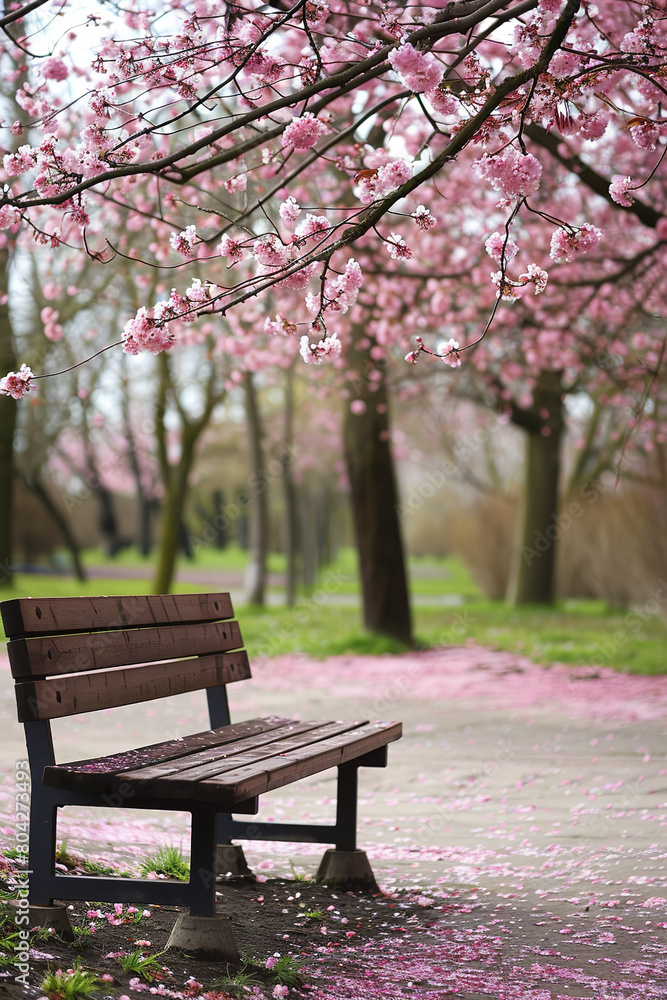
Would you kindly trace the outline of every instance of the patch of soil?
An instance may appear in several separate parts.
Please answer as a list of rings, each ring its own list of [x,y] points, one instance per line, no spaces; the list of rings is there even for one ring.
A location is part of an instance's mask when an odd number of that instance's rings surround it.
[[[308,967],[317,962],[319,975],[323,964],[333,959],[337,965],[339,953],[354,945],[356,951],[372,941],[375,948],[384,939],[401,937],[407,920],[427,928],[434,915],[416,902],[413,892],[391,896],[342,892],[300,879],[228,879],[220,889],[218,912],[228,916],[241,954],[241,975],[252,977],[244,984],[229,981],[239,970],[172,949],[162,954],[180,909],[175,907],[147,906],[148,914],[129,913],[126,905],[119,914],[113,904],[80,902],[66,904],[77,939],[71,943],[43,932],[33,943],[28,986],[11,986],[12,974],[0,975],[0,997],[5,989],[19,997],[43,997],[42,981],[49,969],[71,969],[77,964],[105,979],[96,998],[129,995],[136,998],[136,972],[124,973],[118,957],[140,950],[147,955],[157,955],[161,968],[142,989],[168,996],[199,997],[208,993],[217,1000],[242,996],[272,997],[276,979],[265,963],[273,956],[292,956],[291,968],[299,970],[300,982],[290,990],[290,996],[312,996]],[[253,985],[260,991],[252,994]]]

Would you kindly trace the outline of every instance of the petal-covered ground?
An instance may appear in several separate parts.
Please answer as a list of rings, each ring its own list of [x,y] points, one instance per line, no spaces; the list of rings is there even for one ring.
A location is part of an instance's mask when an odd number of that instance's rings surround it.
[[[309,980],[327,1000],[405,996],[444,1000],[448,997],[550,1000],[567,997],[625,1000],[667,997],[667,740],[667,678],[635,677],[600,668],[541,667],[514,655],[467,646],[397,656],[328,658],[282,657],[255,664],[253,680],[230,688],[234,718],[277,712],[299,718],[402,718],[405,738],[390,747],[388,769],[365,769],[361,785],[360,836],[382,888],[401,905],[427,910],[431,920],[407,918],[401,933],[345,943],[324,941],[308,956]],[[76,759],[205,728],[202,699],[193,694],[56,726],[56,745],[60,759]],[[133,864],[160,843],[187,844],[188,818],[183,815],[64,809],[59,832],[73,851]],[[325,820],[333,816],[334,776],[325,774],[266,797],[261,819]],[[13,763],[24,755],[21,728],[16,724],[8,669],[0,706],[4,719],[0,736],[7,773],[0,794],[0,841],[13,845]],[[318,847],[255,841],[244,846],[252,868],[273,880],[315,870]],[[299,935],[285,938],[283,949],[300,949]]]

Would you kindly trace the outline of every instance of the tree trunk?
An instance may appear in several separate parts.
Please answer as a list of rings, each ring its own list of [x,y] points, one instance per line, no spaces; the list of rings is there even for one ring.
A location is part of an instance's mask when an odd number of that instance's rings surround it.
[[[251,474],[248,480],[251,498],[249,509],[249,545],[245,584],[245,599],[247,603],[263,606],[265,602],[267,571],[268,537],[267,481],[264,470],[261,420],[258,401],[252,373],[246,373],[244,381],[246,417],[248,430]]]
[[[530,410],[515,413],[512,419],[527,431],[524,495],[519,514],[518,535],[514,550],[507,596],[508,604],[517,605],[532,603],[551,604],[555,596],[555,571],[557,544],[561,531],[558,522],[560,463],[560,451],[564,423],[560,374],[548,372],[541,375],[534,391],[533,405]]]
[[[0,396],[0,587],[9,587],[12,583],[12,551],[14,466],[13,455],[14,436],[17,414],[17,402],[7,396]],[[0,306],[0,375],[16,369],[17,365],[11,321],[6,297],[8,282],[9,252],[4,248],[0,253],[0,293],[3,293]]]
[[[215,388],[216,377],[215,370],[212,366],[206,386],[206,396],[202,412],[198,418],[190,420],[182,407],[178,407],[181,424],[180,458],[175,466],[169,462],[167,446],[167,432],[165,419],[169,395],[172,391],[169,358],[164,352],[158,356],[159,381],[155,412],[157,417],[155,421],[158,458],[164,490],[162,513],[160,547],[154,582],[154,593],[166,594],[171,592],[177,557],[181,541],[185,506],[189,488],[189,479],[195,462],[197,441],[208,425],[215,406],[223,396]]]
[[[59,528],[70,554],[76,578],[83,583],[87,580],[87,575],[81,561],[79,545],[72,532],[68,521],[55,504],[44,485],[38,477],[21,477],[27,488],[34,492]]]
[[[284,520],[286,565],[285,576],[285,602],[288,607],[294,606],[296,599],[296,589],[298,574],[299,539],[297,505],[297,493],[290,456],[294,454],[294,365],[286,370],[285,394],[284,459],[282,466],[282,475],[285,509]]]
[[[164,484],[165,494],[162,508],[159,552],[154,581],[154,593],[159,594],[167,594],[171,592],[176,565],[177,556],[181,545],[184,511],[188,490],[188,481],[194,460],[196,438],[193,440],[188,428],[184,428],[182,432],[181,456],[177,466],[171,468]]]
[[[375,364],[370,356],[371,342],[360,329],[354,329],[349,359],[359,377],[355,391],[357,400],[364,404],[363,412],[352,412],[348,400],[344,416],[343,433],[345,458],[350,488],[352,509],[362,588],[364,625],[369,630],[397,640],[410,646],[414,646],[404,551],[397,509],[399,501],[394,464],[389,439],[388,395],[384,370]],[[371,382],[367,376],[374,369],[382,377]]]

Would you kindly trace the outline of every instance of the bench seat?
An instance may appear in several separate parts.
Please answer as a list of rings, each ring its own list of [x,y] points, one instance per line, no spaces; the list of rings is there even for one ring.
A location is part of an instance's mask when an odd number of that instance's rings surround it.
[[[241,811],[261,794],[354,759],[361,764],[366,755],[399,738],[401,734],[400,724],[362,721],[304,722],[272,716],[250,720],[127,752],[83,761],[46,766],[43,773],[43,783],[48,786],[110,796],[116,792],[136,802],[154,801],[156,809],[162,800],[181,799],[184,803],[205,802],[216,804],[223,811]]]

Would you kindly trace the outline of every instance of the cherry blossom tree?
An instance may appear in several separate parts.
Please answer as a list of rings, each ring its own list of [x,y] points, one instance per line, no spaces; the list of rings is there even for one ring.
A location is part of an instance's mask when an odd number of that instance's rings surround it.
[[[75,7],[46,0],[6,14],[2,25],[21,26],[29,10],[38,9],[44,27],[34,20],[18,44],[27,75],[15,97],[24,113],[8,124],[0,221],[10,233],[21,227],[52,252],[71,246],[104,264],[120,253],[160,275],[161,296],[128,318],[119,340],[127,354],[170,351],[185,323],[244,313],[251,302],[264,311],[267,333],[296,338],[305,363],[340,359],[345,313],[354,331],[356,303],[374,297],[374,333],[361,348],[369,351],[378,383],[383,378],[378,356],[388,341],[370,268],[388,280],[417,266],[437,284],[446,238],[448,280],[438,289],[442,306],[434,326],[432,309],[403,311],[402,337],[423,331],[408,360],[432,350],[460,375],[469,367],[491,373],[489,334],[510,299],[539,293],[547,317],[562,307],[556,273],[569,266],[568,288],[580,280],[588,289],[639,276],[661,260],[667,229],[663,215],[665,11],[663,2],[594,5],[583,0],[474,0],[360,7],[342,0],[298,0],[294,3],[163,2],[155,15],[131,4],[119,12],[101,7],[81,26]],[[504,327],[509,353],[538,354],[559,329],[527,321]],[[525,388],[538,412],[549,410],[554,432],[558,422],[540,394],[555,398],[554,362],[529,375]],[[30,371],[21,367],[0,382],[1,390],[19,399],[36,384]],[[122,247],[108,238],[108,213],[122,214],[137,239]],[[474,282],[476,302],[461,302],[472,283],[465,278],[485,266],[487,274]],[[38,128],[43,137],[14,149],[16,135]],[[53,8],[69,34],[55,37],[49,17]],[[274,296],[286,296],[290,312],[269,312]],[[632,219],[632,245],[617,242]],[[442,346],[428,344],[427,332],[436,333]]]

